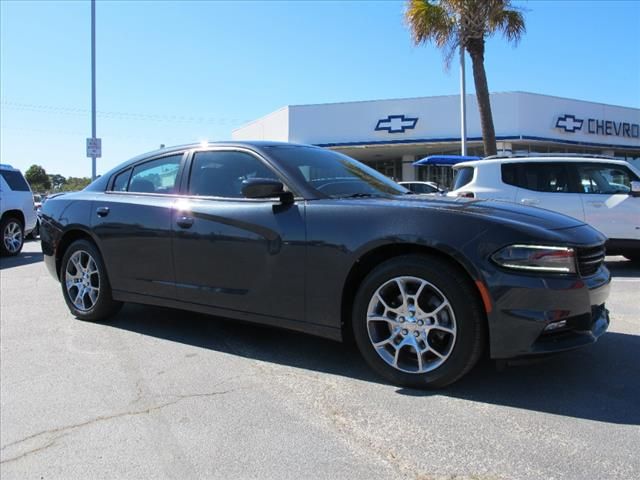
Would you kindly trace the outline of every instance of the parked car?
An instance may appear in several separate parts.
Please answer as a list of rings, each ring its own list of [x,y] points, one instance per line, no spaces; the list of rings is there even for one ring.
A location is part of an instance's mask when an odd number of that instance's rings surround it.
[[[447,195],[486,199],[499,199],[544,208],[562,213],[588,223],[607,236],[607,254],[622,254],[633,261],[640,262],[640,171],[627,162],[604,157],[570,156],[563,155],[543,156],[530,156],[489,158],[477,161],[461,163],[453,167],[456,172],[453,189]]]
[[[44,202],[47,196],[43,195],[34,193],[33,195],[34,207],[36,214],[36,225],[27,237],[27,238],[36,239],[39,235],[39,228],[40,224],[39,217],[39,213]]]
[[[445,191],[439,187],[437,183],[433,182],[419,181],[408,181],[404,182],[397,182],[401,185],[414,193],[419,194],[433,194],[442,193]]]
[[[270,142],[242,142],[176,147],[139,156],[118,166],[80,192],[48,199],[41,212],[41,242],[45,264],[62,286],[62,293],[71,312],[80,320],[107,321],[126,302],[166,306],[292,329],[338,340],[353,337],[366,362],[383,377],[401,386],[440,387],[456,381],[472,368],[486,346],[492,358],[500,359],[567,350],[592,343],[606,330],[609,322],[605,302],[609,292],[610,275],[603,263],[605,237],[583,222],[545,210],[498,202],[418,197],[378,172],[342,154],[317,147]]]
[[[0,254],[8,256],[18,255],[22,249],[25,237],[33,230],[36,224],[36,213],[34,207],[34,200],[28,183],[20,171],[7,164],[0,164],[0,231],[3,239],[0,245]]]

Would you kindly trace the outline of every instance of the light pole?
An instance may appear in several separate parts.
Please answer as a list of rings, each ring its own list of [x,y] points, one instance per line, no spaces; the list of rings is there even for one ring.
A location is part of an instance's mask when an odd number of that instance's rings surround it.
[[[95,34],[95,0],[91,0],[91,91],[92,113],[92,139],[94,146],[96,143],[96,67],[96,57]],[[92,180],[96,180],[96,160],[97,156],[95,150],[91,152],[92,166]]]
[[[464,46],[460,45],[460,98],[461,120],[461,156],[467,156],[467,148],[466,143],[467,139],[466,116],[466,95],[465,72],[465,51]]]

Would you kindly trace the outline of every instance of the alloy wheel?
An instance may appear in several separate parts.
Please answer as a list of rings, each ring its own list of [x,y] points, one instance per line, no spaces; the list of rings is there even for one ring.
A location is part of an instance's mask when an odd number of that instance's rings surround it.
[[[12,220],[6,224],[3,234],[3,239],[4,245],[6,249],[9,253],[13,254],[19,251],[22,244],[23,238],[23,234],[21,225],[16,221]]]
[[[72,254],[67,263],[65,270],[65,282],[68,295],[75,308],[84,312],[90,310],[96,305],[100,292],[100,276],[96,262],[92,256],[87,252],[83,250],[78,250]]]
[[[388,365],[403,372],[420,374],[432,371],[444,363],[450,356],[456,341],[456,322],[454,313],[448,298],[436,287],[425,279],[409,276],[402,276],[389,279],[375,291],[369,303],[367,311],[367,329],[370,340],[376,352]]]

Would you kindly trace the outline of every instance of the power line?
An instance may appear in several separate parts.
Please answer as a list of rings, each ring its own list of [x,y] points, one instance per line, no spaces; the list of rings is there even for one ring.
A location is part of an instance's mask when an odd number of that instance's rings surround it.
[[[103,118],[112,118],[179,123],[204,124],[233,125],[237,125],[250,122],[248,120],[235,118],[223,117],[189,116],[181,115],[153,114],[111,111],[97,111],[97,115]],[[0,103],[3,109],[38,112],[52,114],[56,114],[85,116],[91,114],[89,109],[38,104],[15,102],[3,100]]]

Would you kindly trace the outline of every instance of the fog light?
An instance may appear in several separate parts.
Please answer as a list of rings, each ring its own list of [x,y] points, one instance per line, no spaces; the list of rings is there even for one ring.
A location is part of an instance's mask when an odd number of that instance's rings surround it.
[[[552,322],[547,325],[544,330],[545,331],[553,331],[566,326],[567,325],[567,321],[566,320],[562,320],[560,321]]]

